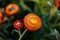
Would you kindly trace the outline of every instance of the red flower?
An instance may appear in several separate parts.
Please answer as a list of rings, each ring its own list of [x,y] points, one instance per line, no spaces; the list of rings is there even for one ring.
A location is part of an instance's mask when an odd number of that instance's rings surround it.
[[[35,31],[40,29],[42,25],[41,20],[42,19],[38,16],[34,14],[29,14],[25,16],[24,19],[24,24],[27,29],[31,31]]]
[[[22,28],[23,24],[24,23],[20,20],[15,20],[13,24],[14,28],[18,29],[21,28]]]

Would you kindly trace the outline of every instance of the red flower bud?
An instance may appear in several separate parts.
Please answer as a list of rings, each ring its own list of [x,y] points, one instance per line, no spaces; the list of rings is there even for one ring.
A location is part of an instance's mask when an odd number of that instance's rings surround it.
[[[22,28],[23,24],[24,23],[20,20],[15,20],[13,24],[14,28],[18,29],[21,28]]]

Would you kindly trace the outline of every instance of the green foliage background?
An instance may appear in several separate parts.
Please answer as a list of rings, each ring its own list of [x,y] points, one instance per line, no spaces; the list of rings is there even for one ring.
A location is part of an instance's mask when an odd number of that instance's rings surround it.
[[[54,1],[55,0],[1,0],[0,3],[0,8],[4,8],[4,10],[6,6],[11,3],[14,3],[18,5],[20,9],[19,11],[16,15],[12,16],[8,16],[8,21],[3,22],[5,23],[0,24],[0,40],[18,40],[19,37],[18,30],[14,29],[13,26],[13,21],[17,19],[19,19],[23,20],[24,16],[29,13],[34,13],[41,17],[42,21],[42,28],[39,30],[34,32],[28,31],[26,33],[23,37],[22,40],[60,40],[60,12],[57,8],[56,6],[55,8]],[[22,28],[21,31],[22,32],[26,29]]]

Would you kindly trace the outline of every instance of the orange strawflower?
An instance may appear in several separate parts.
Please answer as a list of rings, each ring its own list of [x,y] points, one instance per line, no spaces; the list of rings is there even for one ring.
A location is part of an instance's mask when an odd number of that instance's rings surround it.
[[[0,10],[0,23],[2,23],[3,13],[2,15],[2,10]]]
[[[16,14],[19,10],[19,9],[18,5],[14,4],[11,4],[7,5],[5,10],[6,14],[10,16]]]
[[[35,31],[40,29],[42,25],[41,20],[41,18],[35,14],[29,14],[24,17],[24,22],[25,28],[26,28],[31,31]]]
[[[0,23],[2,23],[2,13],[0,13]]]
[[[60,0],[54,0],[54,3],[56,7],[60,7]]]

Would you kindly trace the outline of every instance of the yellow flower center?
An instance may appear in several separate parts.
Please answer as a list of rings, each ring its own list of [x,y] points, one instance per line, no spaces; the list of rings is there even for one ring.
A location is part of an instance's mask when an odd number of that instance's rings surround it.
[[[39,22],[34,18],[31,18],[29,21],[31,22],[29,23],[36,24]]]

